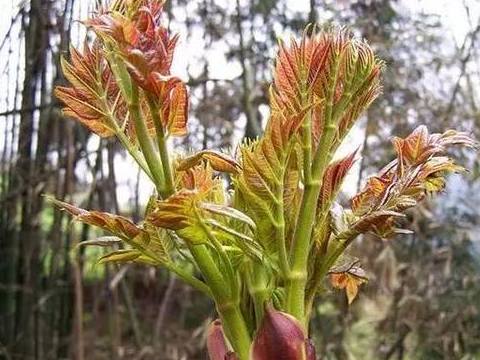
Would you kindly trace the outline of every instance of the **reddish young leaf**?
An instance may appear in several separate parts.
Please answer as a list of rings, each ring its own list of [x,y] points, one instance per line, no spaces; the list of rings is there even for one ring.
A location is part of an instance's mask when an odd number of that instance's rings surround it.
[[[356,195],[351,200],[351,208],[355,214],[362,215],[369,212],[371,208],[375,206],[376,202],[380,199],[380,195],[383,194],[390,184],[391,182],[389,178],[378,176],[373,176],[368,179],[363,191],[362,191]]]
[[[98,43],[94,43],[92,47],[85,45],[82,53],[72,47],[70,49],[72,64],[63,59],[61,61],[63,72],[67,80],[71,83],[71,87],[66,87],[60,86],[55,88],[55,94],[66,106],[62,111],[64,115],[75,118],[99,136],[104,137],[108,137],[114,135],[115,131],[110,114],[114,114],[118,117],[119,121],[125,121],[123,109],[124,103],[119,97],[119,90],[115,83]]]
[[[168,98],[166,97],[162,99],[163,113],[163,119],[165,119],[164,127],[165,127],[170,135],[175,136],[184,136],[187,132],[188,102],[188,97],[186,85],[182,82],[177,82],[171,91]]]
[[[423,125],[416,128],[407,138],[403,139],[396,137],[394,137],[392,141],[399,157],[400,158],[407,160],[409,164],[414,164],[421,155],[428,145],[429,139],[429,135],[427,127]]]
[[[180,230],[191,225],[190,219],[195,216],[192,213],[195,202],[195,199],[197,192],[193,190],[188,190],[184,189],[164,200],[158,202],[155,211],[150,216],[150,222],[156,226],[173,230]],[[204,241],[203,236],[201,241]]]
[[[362,278],[347,272],[344,273],[333,273],[331,276],[332,287],[339,289],[345,289],[347,295],[348,303],[351,304],[356,297],[358,293],[359,286],[365,282],[366,280]]]
[[[99,211],[90,211],[79,208],[65,202],[57,200],[52,197],[47,197],[48,201],[65,210],[74,215],[76,219],[84,223],[101,228],[121,238],[130,240],[139,237],[137,236],[147,235],[144,230],[131,221],[121,216]]]
[[[216,226],[215,223],[209,220],[212,217],[208,210],[201,203],[202,194],[197,191],[193,190],[182,189],[165,200],[158,201],[155,211],[148,217],[148,221],[155,226],[167,229],[173,230],[184,240],[194,244],[202,244],[210,241],[210,234],[215,234],[215,230],[212,226],[223,231],[227,226],[220,223],[220,226]]]
[[[207,163],[190,168],[177,174],[177,191],[166,199],[156,201],[154,210],[150,212],[147,218],[148,223],[154,226],[175,231],[178,236],[184,240],[194,244],[211,243],[214,236],[220,242],[227,241],[249,256],[258,259],[258,247],[248,235],[255,227],[253,220],[239,210],[225,204],[222,178],[213,176],[212,168]]]
[[[338,262],[335,265],[329,272],[331,275],[331,282],[333,287],[339,289],[345,289],[346,291],[349,304],[351,304],[357,295],[359,286],[368,281],[365,272],[361,266],[359,261],[360,260],[346,256]]]
[[[188,97],[186,85],[170,74],[172,60],[178,37],[177,35],[171,35],[161,22],[163,1],[141,1],[132,2],[116,1],[111,6],[109,10],[99,12],[85,22],[88,27],[92,28],[108,49],[112,50],[121,60],[135,83],[147,93],[159,111],[163,127],[168,134],[175,136],[182,136],[186,134],[186,129],[188,106]],[[149,109],[143,112],[149,117]]]
[[[332,150],[336,149],[364,110],[368,108],[381,91],[380,78],[383,66],[383,62],[377,59],[371,47],[364,41],[359,41],[351,37],[347,30],[332,30],[333,46],[332,56],[329,60],[330,66],[337,68],[336,75],[333,81],[335,88],[331,113],[332,120],[337,124],[336,136],[332,145]],[[323,89],[330,89],[326,84],[333,84],[328,81],[329,71],[322,80],[321,94],[328,95]],[[322,117],[327,116],[329,108],[325,107]]]
[[[209,163],[201,164],[188,169],[177,174],[178,178],[178,184],[177,188],[180,190],[184,188],[190,190],[194,190],[198,192],[202,201],[213,201],[218,198],[218,194],[221,193],[222,186],[222,182],[220,178],[214,176],[212,168]]]
[[[327,168],[324,174],[319,200],[319,209],[323,209],[337,194],[348,172],[354,164],[357,151],[355,151],[347,156],[341,159],[331,163]]]
[[[475,147],[477,143],[464,133],[459,133],[452,131],[448,131],[443,134],[429,134],[425,126],[420,126],[404,139],[394,138],[393,143],[397,153],[397,158],[385,167],[378,176],[369,178],[363,190],[350,200],[353,213],[357,218],[352,225],[352,232],[347,236],[371,231],[384,238],[393,236],[399,231],[395,226],[394,217],[399,216],[402,212],[418,203],[430,192],[438,192],[443,190],[445,173],[463,171],[463,168],[455,164],[445,153],[447,147],[454,145],[461,145],[471,147]]]
[[[159,96],[156,90],[155,80],[152,74],[157,73],[162,76],[169,76],[174,51],[178,39],[178,35],[170,36],[168,30],[161,24],[162,1],[116,2],[112,4],[110,10],[100,12],[84,23],[94,30],[98,36],[104,40],[113,42],[115,49],[124,60],[131,75],[140,87]]]
[[[289,49],[282,48],[279,55],[280,68],[277,72],[281,82],[275,83],[279,93],[277,102],[283,108],[292,109],[309,104],[313,105],[311,117],[312,143],[312,148],[316,149],[323,132],[324,122],[327,119],[338,127],[332,145],[332,152],[336,149],[343,138],[360,115],[376,97],[380,90],[379,80],[382,64],[375,56],[371,48],[365,42],[361,42],[352,37],[347,30],[336,28],[330,28],[308,37],[304,36],[300,43],[293,41]]]

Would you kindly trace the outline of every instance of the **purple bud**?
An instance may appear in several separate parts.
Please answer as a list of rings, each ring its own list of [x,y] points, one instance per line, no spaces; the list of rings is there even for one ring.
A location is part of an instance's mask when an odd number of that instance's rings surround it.
[[[252,360],[315,360],[315,351],[305,334],[301,323],[296,319],[290,315],[276,310],[267,304],[265,311],[265,316],[258,330],[252,346]]]
[[[230,351],[226,341],[221,323],[221,321],[217,319],[210,324],[207,330],[207,348],[209,356],[211,360],[234,360],[235,358],[230,357]]]

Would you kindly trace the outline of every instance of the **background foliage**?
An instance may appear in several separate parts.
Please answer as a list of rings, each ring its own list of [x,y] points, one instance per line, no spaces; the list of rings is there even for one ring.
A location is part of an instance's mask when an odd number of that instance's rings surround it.
[[[157,269],[127,265],[120,268],[93,264],[99,254],[97,249],[70,251],[77,242],[102,235],[85,226],[73,226],[65,214],[45,204],[41,194],[47,193],[85,207],[120,213],[135,220],[141,216],[149,191],[143,178],[114,141],[102,140],[59,114],[60,105],[52,96],[53,87],[64,83],[60,70],[60,55],[67,53],[69,41],[77,44],[84,37],[80,25],[72,20],[85,18],[94,5],[80,0],[30,0],[7,2],[0,18],[0,205],[0,359],[203,359],[203,321],[214,309],[203,296]],[[166,7],[172,30],[180,32],[181,40],[174,71],[189,83],[191,105],[189,129],[192,136],[175,144],[197,149],[235,146],[242,138],[258,136],[264,123],[271,70],[279,36],[299,35],[307,22],[336,22],[367,38],[387,65],[383,93],[352,132],[350,150],[360,145],[362,158],[343,190],[351,195],[377,167],[392,157],[391,146],[385,146],[391,134],[405,135],[419,124],[427,124],[432,132],[452,128],[471,132],[480,139],[480,80],[479,55],[480,7],[477,1],[352,0],[348,1],[292,0],[171,0]],[[408,215],[408,225],[416,234],[400,237],[385,244],[367,236],[356,243],[353,252],[359,254],[371,280],[350,308],[343,292],[330,293],[327,301],[319,304],[312,329],[318,352],[326,359],[474,359],[480,358],[480,281],[478,209],[478,158],[466,151],[464,164],[473,171],[464,180],[452,175],[445,196]]]

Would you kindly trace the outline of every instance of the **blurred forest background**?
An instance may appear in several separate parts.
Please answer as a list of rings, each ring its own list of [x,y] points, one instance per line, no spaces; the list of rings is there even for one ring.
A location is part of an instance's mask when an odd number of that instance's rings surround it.
[[[203,326],[214,311],[211,302],[161,269],[130,265],[118,267],[93,264],[101,250],[89,248],[71,252],[76,243],[102,235],[87,226],[73,225],[69,217],[44,201],[41,194],[50,193],[86,208],[101,209],[139,219],[151,189],[118,143],[111,139],[101,140],[76,123],[61,116],[59,103],[52,95],[53,87],[64,82],[59,66],[60,56],[68,51],[69,42],[81,47],[86,35],[80,23],[93,8],[94,0],[1,0],[0,23],[0,359],[71,359],[80,360],[127,359],[184,360],[205,359]],[[387,65],[382,95],[352,131],[349,147],[360,147],[362,156],[344,190],[345,201],[370,175],[390,160],[393,152],[388,140],[392,134],[404,136],[418,124],[427,124],[432,132],[451,128],[468,131],[480,140],[480,1],[465,0],[169,0],[165,6],[170,28],[181,35],[173,72],[188,81],[190,93],[190,136],[174,144],[198,149],[230,147],[261,132],[267,109],[268,86],[278,37],[299,36],[307,23],[348,25],[357,36],[366,37]],[[474,152],[464,152],[461,162],[472,171],[464,177],[451,176],[445,195],[409,215],[409,226],[416,234],[400,236],[387,243],[365,236],[351,252],[361,258],[370,280],[350,308],[342,291],[328,294],[318,306],[311,330],[321,359],[426,359],[480,359],[480,161]]]

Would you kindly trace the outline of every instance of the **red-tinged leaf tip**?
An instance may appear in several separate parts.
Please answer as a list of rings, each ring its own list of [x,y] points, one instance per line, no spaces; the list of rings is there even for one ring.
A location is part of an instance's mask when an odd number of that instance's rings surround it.
[[[164,109],[167,121],[165,124],[169,134],[173,136],[182,136],[186,135],[187,131],[188,105],[188,95],[186,85],[182,82],[178,82],[174,87],[171,92],[170,96],[170,100],[167,107]]]
[[[401,213],[424,199],[427,194],[441,192],[445,184],[444,174],[451,172],[463,172],[464,168],[455,164],[446,154],[449,146],[459,146],[474,147],[478,144],[466,134],[450,130],[443,133],[430,134],[425,126],[421,125],[405,138],[394,137],[392,141],[397,154],[396,158],[381,170],[380,174],[369,178],[363,190],[351,199],[351,205],[354,215],[360,217],[352,227],[359,233],[370,231],[382,238],[392,237],[401,231],[396,228],[394,217],[399,215],[389,214],[390,211]]]
[[[211,323],[208,327],[206,337],[206,344],[208,353],[211,360],[220,360],[235,359],[231,354],[230,350],[227,343],[223,330],[222,326],[221,321],[217,319]]]
[[[140,34],[139,30],[135,27],[135,25],[132,21],[126,20],[123,27],[123,35],[124,37],[126,42],[131,45],[134,45],[138,43],[140,39]]]
[[[207,164],[197,166],[181,173],[177,180],[179,190],[164,200],[157,201],[155,210],[149,215],[147,220],[153,225],[167,229],[175,230],[177,234],[186,241],[196,244],[207,242],[208,237],[205,231],[204,217],[207,215],[207,211],[201,207],[204,202],[210,202],[223,203],[222,179],[218,178],[214,178],[210,166]]]
[[[119,121],[123,121],[125,117],[121,110],[124,104],[123,100],[118,98],[119,90],[117,84],[113,80],[113,76],[100,48],[98,41],[95,41],[92,46],[85,45],[82,53],[73,47],[70,48],[71,63],[63,59],[61,61],[62,69],[66,79],[69,81],[71,86],[67,87],[60,86],[55,88],[55,96],[65,104],[65,108],[61,112],[66,116],[73,117],[86,126],[92,131],[101,137],[108,137],[114,135],[116,130],[116,125],[113,118],[117,117]],[[115,115],[110,117],[109,113]]]
[[[367,281],[364,278],[354,275],[352,272],[348,271],[343,273],[333,273],[331,276],[332,287],[339,289],[345,289],[349,305],[351,304],[358,294],[359,286]]]
[[[328,204],[337,194],[340,189],[344,179],[353,165],[355,161],[355,157],[358,150],[356,150],[349,155],[339,160],[332,162],[327,168],[324,175],[320,194],[319,203],[322,206]]]
[[[132,239],[146,235],[144,230],[128,219],[118,215],[97,211],[89,211],[58,200],[50,196],[46,200],[65,210],[75,217],[77,220],[87,224],[101,228],[113,234],[122,238]]]
[[[299,321],[290,315],[276,310],[272,306],[267,305],[265,311],[265,316],[258,330],[252,345],[251,356],[252,360],[298,360],[311,359],[314,353],[311,344],[309,343],[302,326]]]
[[[166,27],[162,23],[162,3],[151,1],[146,2],[136,1],[124,5],[118,10],[104,13],[89,20],[87,24],[93,28],[101,38],[107,36],[114,42],[119,54],[123,57],[135,82],[146,91],[155,92],[155,87],[150,81],[150,75],[155,72],[165,76],[170,75],[170,71],[178,36],[170,34]]]

